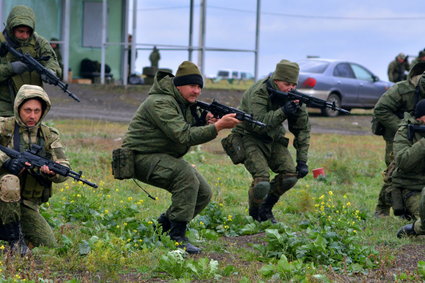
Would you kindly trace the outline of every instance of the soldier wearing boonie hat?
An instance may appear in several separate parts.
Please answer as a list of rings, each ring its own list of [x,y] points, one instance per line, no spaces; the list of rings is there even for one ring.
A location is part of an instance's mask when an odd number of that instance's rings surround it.
[[[408,56],[407,56],[403,53],[399,53],[395,58],[388,66],[388,70],[387,70],[389,81],[394,82],[398,82],[406,79],[407,75],[407,73],[410,69],[410,65],[408,61]]]
[[[175,76],[168,72],[158,71],[154,79],[154,83],[148,93],[148,97],[139,107],[131,122],[123,143],[123,148],[131,149],[135,154],[134,177],[143,182],[166,190],[172,194],[172,202],[169,208],[159,217],[158,222],[163,232],[167,232],[171,239],[175,240],[178,246],[193,254],[201,252],[199,248],[189,243],[185,235],[188,223],[207,206],[212,196],[211,188],[200,173],[182,158],[192,146],[207,142],[215,138],[220,130],[233,127],[239,122],[233,113],[226,115],[212,124],[197,125],[196,109],[192,107],[201,93],[203,85],[203,78],[197,66],[191,62],[185,60],[178,68]]]
[[[298,179],[308,174],[307,157],[310,135],[310,125],[305,104],[301,106],[295,102],[289,100],[285,97],[277,97],[266,89],[270,87],[280,91],[287,92],[295,88],[298,82],[299,68],[297,63],[282,59],[276,66],[275,70],[270,77],[257,82],[244,93],[239,107],[242,111],[252,114],[255,118],[268,125],[265,129],[258,128],[245,123],[239,124],[226,139],[235,141],[242,140],[240,147],[244,149],[245,153],[243,164],[252,176],[253,180],[248,192],[249,208],[249,215],[258,221],[276,221],[273,214],[272,209],[282,195],[296,184]],[[286,120],[288,121],[289,129],[294,135],[294,146],[296,150],[296,164],[288,149],[289,139],[285,137],[286,131],[282,124]],[[270,169],[277,174],[270,182]]]

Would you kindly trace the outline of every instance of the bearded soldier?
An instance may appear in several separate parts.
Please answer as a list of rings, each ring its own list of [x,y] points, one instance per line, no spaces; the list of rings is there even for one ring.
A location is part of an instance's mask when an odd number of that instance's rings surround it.
[[[54,52],[48,41],[35,32],[35,16],[33,10],[26,6],[20,5],[14,7],[9,14],[5,28],[0,35],[0,44],[6,43],[17,50],[33,57],[48,69],[61,78],[62,72]],[[3,46],[0,50],[0,116],[13,116],[13,103],[17,92],[23,84],[28,84],[42,86],[42,81],[49,83],[48,79],[45,75],[41,76],[27,65],[16,58]]]
[[[49,225],[39,212],[39,205],[48,200],[52,193],[52,182],[58,183],[65,181],[66,177],[56,174],[45,165],[39,168],[27,169],[29,164],[24,165],[17,159],[11,158],[0,150],[0,161],[1,165],[0,174],[0,239],[8,241],[12,244],[20,243],[21,247],[26,243],[29,247],[42,245],[52,247],[57,243]],[[43,119],[47,114],[51,106],[50,101],[45,91],[40,86],[24,85],[18,91],[14,106],[14,117],[0,117],[0,144],[14,149],[20,152],[30,149],[33,144],[40,146],[41,150],[38,155],[57,162],[69,168],[69,163],[64,154],[58,131],[42,123]]]
[[[229,137],[223,140],[223,145],[229,140],[236,142],[241,139],[241,144],[236,148],[244,148],[245,156],[241,161],[252,176],[253,180],[248,194],[249,204],[249,213],[255,220],[262,221],[270,220],[276,222],[272,210],[273,206],[277,203],[281,195],[293,187],[297,183],[298,178],[302,178],[308,174],[307,158],[310,136],[310,127],[307,110],[305,105],[300,106],[297,102],[290,101],[285,97],[278,97],[278,94],[269,91],[268,87],[284,92],[288,92],[296,87],[298,81],[299,67],[297,63],[282,59],[276,66],[274,73],[269,77],[258,82],[248,89],[244,94],[239,108],[244,112],[252,114],[254,118],[266,124],[268,127],[262,128],[245,123],[241,123],[234,129]],[[282,123],[287,119],[289,130],[295,135],[294,144],[296,151],[296,165],[288,149],[289,140],[285,135],[285,129]],[[277,174],[270,182],[270,169]]]
[[[393,206],[394,214],[400,216],[405,216],[403,207],[399,192],[391,189],[391,175],[394,168],[393,157],[393,140],[396,132],[405,112],[413,113],[416,103],[425,97],[425,77],[423,73],[425,70],[425,62],[421,62],[413,66],[408,75],[407,80],[399,82],[393,86],[382,95],[375,106],[373,112],[374,116],[373,125],[375,129],[380,127],[381,130],[379,134],[383,136],[386,144],[385,153],[385,162],[387,167],[384,179],[384,183],[379,194],[378,201],[375,211],[376,216],[388,216],[392,205]]]

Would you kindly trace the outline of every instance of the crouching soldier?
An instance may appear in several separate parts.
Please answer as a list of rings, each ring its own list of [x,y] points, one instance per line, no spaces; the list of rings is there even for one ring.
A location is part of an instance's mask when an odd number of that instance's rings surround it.
[[[290,100],[286,97],[280,97],[269,89],[288,92],[296,88],[299,72],[299,67],[297,63],[282,59],[276,66],[274,73],[269,77],[259,81],[251,87],[244,93],[239,107],[242,111],[252,114],[254,118],[266,124],[268,127],[262,128],[245,123],[241,123],[233,130],[229,137],[225,138],[222,142],[225,149],[230,140],[234,143],[240,139],[241,144],[235,148],[244,150],[243,158],[239,158],[251,175],[253,179],[248,195],[249,201],[249,214],[254,220],[276,222],[272,209],[282,195],[296,184],[299,178],[305,177],[308,173],[307,158],[310,136],[310,126],[306,106]],[[285,135],[285,129],[282,123],[287,119],[289,131],[295,135],[293,144],[296,149],[296,165],[288,149],[289,140]],[[277,174],[270,182],[270,169]]]
[[[59,183],[65,181],[66,177],[56,174],[45,165],[39,168],[29,168],[29,163],[23,164],[20,160],[11,158],[0,150],[0,234],[0,240],[8,241],[13,247],[20,249],[21,254],[26,254],[27,247],[42,246],[54,247],[56,242],[52,229],[39,212],[39,205],[48,200],[52,192],[52,182]],[[20,152],[30,149],[31,145],[37,145],[41,148],[37,155],[57,162],[69,168],[69,163],[64,154],[58,131],[42,123],[50,108],[51,104],[47,94],[41,87],[33,85],[23,85],[18,91],[14,105],[14,117],[0,118],[0,144]]]
[[[234,114],[228,114],[217,120],[211,114],[206,117],[210,123],[206,125],[198,125],[199,117],[196,112],[195,103],[201,92],[203,85],[203,79],[197,65],[185,60],[178,68],[175,76],[170,73],[158,71],[155,77],[153,85],[149,91],[147,99],[140,105],[131,122],[123,142],[123,148],[134,152],[134,177],[143,182],[166,190],[171,193],[172,203],[166,212],[162,214],[158,220],[164,232],[168,232],[170,238],[174,240],[189,253],[199,253],[200,249],[189,242],[185,235],[188,223],[208,205],[212,196],[211,189],[204,177],[183,158],[192,146],[204,143],[213,140],[222,129],[232,128],[239,123]]]
[[[425,187],[425,177],[423,173],[425,169],[425,99],[418,101],[413,115],[406,112],[394,139],[394,150],[396,169],[393,174],[392,184],[393,188],[401,190],[401,194],[406,208],[413,217],[415,222],[411,224],[407,224],[398,231],[397,237],[413,236],[425,234],[425,192],[423,188]]]

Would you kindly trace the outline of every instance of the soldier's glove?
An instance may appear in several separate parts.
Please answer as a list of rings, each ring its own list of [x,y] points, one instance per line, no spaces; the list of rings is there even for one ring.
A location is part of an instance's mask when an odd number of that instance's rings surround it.
[[[296,103],[292,101],[288,101],[281,107],[286,117],[292,117],[296,116],[300,109],[300,106]]]
[[[22,74],[24,72],[31,71],[31,68],[26,64],[20,61],[15,61],[10,63],[12,70],[15,74]]]
[[[3,163],[3,168],[10,172],[11,174],[15,175],[19,175],[19,174],[25,166],[19,159],[12,158],[7,160]]]
[[[42,73],[40,76],[43,82],[50,84],[56,84],[56,81],[52,79],[46,74]],[[47,71],[51,73],[52,75],[56,77],[56,76],[55,72],[49,69]]]
[[[308,173],[309,172],[308,167],[306,163],[307,162],[301,161],[297,161],[297,164],[296,169],[298,173],[297,177],[300,178],[301,178],[305,177]]]

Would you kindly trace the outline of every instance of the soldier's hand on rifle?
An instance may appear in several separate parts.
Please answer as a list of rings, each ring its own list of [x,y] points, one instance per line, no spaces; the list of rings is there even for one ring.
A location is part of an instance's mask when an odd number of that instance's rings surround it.
[[[55,81],[50,78],[47,74],[43,73],[40,76],[43,82],[50,84],[55,84]],[[51,73],[54,76],[56,76],[55,72],[49,69],[46,70]]]
[[[237,119],[236,118],[236,113],[230,113],[232,114],[227,114],[225,115],[221,118],[217,120],[214,124],[218,133],[220,131],[223,129],[229,129],[234,127],[241,122]]]
[[[40,167],[40,171],[45,174],[53,176],[57,174],[53,171],[51,171],[47,165],[42,165],[44,166]]]
[[[281,107],[286,117],[292,117],[296,116],[300,109],[300,105],[297,102],[293,101],[288,101]]]
[[[298,173],[298,178],[302,178],[306,176],[307,175],[309,171],[306,162],[302,161],[297,161],[297,164],[296,169]]]
[[[206,123],[209,124],[215,124],[218,120],[219,119],[215,118],[213,114],[209,112],[207,112],[206,116],[205,120],[206,118]]]
[[[3,164],[3,168],[10,172],[11,174],[18,175],[25,169],[25,165],[18,159],[14,158],[13,158],[6,160]]]
[[[20,61],[15,61],[10,63],[12,70],[15,74],[22,74],[24,72],[31,71],[31,68],[26,64]]]

